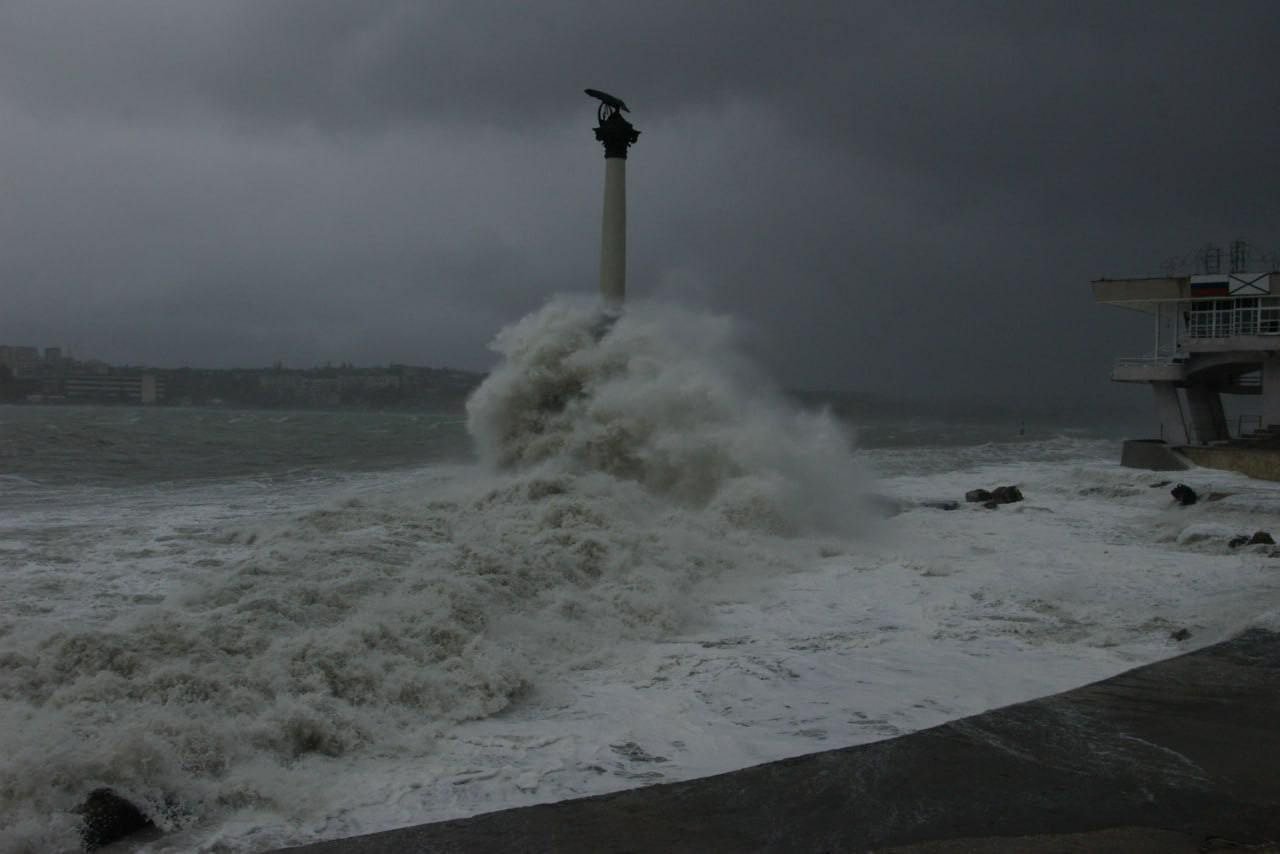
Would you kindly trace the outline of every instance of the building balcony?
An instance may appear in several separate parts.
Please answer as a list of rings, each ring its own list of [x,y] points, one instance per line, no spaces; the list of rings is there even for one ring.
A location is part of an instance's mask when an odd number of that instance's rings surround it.
[[[1180,382],[1186,379],[1186,370],[1185,359],[1168,355],[1144,355],[1118,358],[1113,367],[1110,379],[1119,382]]]

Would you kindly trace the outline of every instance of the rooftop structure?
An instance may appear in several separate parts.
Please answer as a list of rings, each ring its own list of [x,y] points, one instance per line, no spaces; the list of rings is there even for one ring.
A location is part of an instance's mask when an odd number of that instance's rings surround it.
[[[1218,444],[1231,438],[1221,399],[1222,393],[1262,395],[1260,431],[1280,431],[1280,274],[1273,257],[1258,259],[1241,240],[1232,244],[1229,270],[1221,271],[1222,251],[1210,245],[1200,252],[1197,272],[1157,277],[1095,280],[1091,285],[1097,302],[1144,312],[1152,317],[1152,342],[1147,352],[1117,359],[1111,374],[1113,381],[1151,384],[1160,420],[1160,438],[1175,446]]]

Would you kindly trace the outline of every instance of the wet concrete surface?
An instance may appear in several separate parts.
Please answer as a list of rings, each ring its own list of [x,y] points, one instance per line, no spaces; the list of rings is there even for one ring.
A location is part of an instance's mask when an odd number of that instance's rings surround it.
[[[1068,692],[1000,709],[886,741],[802,756],[707,778],[489,814],[288,849],[309,854],[401,854],[405,852],[836,852],[881,851],[947,854],[966,852],[1077,852],[1280,851],[1280,634],[1255,628],[1235,639]]]

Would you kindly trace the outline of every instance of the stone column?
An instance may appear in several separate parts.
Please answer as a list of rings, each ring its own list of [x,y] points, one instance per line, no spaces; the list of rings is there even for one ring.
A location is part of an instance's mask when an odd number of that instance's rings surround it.
[[[603,143],[606,166],[600,266],[600,285],[602,297],[607,307],[617,311],[625,300],[626,255],[626,160],[628,147],[637,140],[639,133],[621,115],[619,110],[602,105],[599,126],[594,129],[597,140]]]
[[[608,307],[615,309],[621,306],[625,298],[626,258],[626,158],[606,158],[600,265],[600,285],[602,298]]]

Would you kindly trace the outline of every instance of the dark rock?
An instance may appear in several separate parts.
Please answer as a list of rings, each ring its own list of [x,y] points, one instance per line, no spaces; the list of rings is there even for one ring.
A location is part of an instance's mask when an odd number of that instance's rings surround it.
[[[1150,488],[1159,488],[1167,486],[1172,482],[1168,480],[1163,480],[1153,484],[1152,483]]]
[[[1239,535],[1231,538],[1228,542],[1228,547],[1234,549],[1249,544],[1250,541],[1250,537],[1246,535]]]
[[[1180,505],[1187,506],[1195,504],[1198,497],[1195,491],[1190,487],[1185,484],[1179,483],[1170,491],[1173,498],[1178,501]]]
[[[1001,504],[1017,502],[1023,500],[1023,496],[1018,487],[1013,485],[997,487],[991,494],[991,500]]]
[[[83,816],[81,835],[86,851],[92,851],[145,829],[154,828],[154,823],[149,819],[131,802],[106,788],[100,788],[90,793],[77,811]]]
[[[983,503],[983,507],[990,510],[998,509],[1001,503],[994,500],[990,500]]]
[[[1184,641],[1191,637],[1191,633],[1185,628],[1180,628],[1170,633],[1170,638],[1175,641]]]
[[[1263,531],[1256,531],[1248,540],[1248,545],[1274,545],[1275,541],[1270,533]]]
[[[947,511],[955,510],[959,508],[959,502],[953,501],[924,501],[920,506]]]
[[[998,504],[1010,503],[1023,500],[1023,496],[1017,486],[999,486],[991,491],[984,489],[975,489],[964,494],[967,502],[978,502]]]

